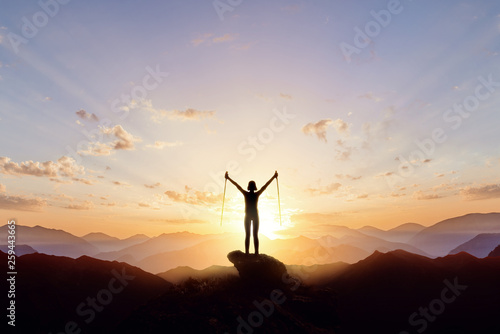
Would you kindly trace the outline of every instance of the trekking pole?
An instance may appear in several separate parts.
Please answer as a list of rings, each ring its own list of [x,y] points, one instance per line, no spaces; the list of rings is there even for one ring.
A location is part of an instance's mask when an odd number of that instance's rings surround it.
[[[277,185],[278,202],[279,210],[280,226],[282,226],[281,213],[280,203],[279,186],[278,177],[276,177]]]
[[[222,208],[221,215],[221,219],[220,226],[222,226],[223,214],[224,208],[225,194],[226,190],[227,178],[225,178],[224,188],[223,199]]]

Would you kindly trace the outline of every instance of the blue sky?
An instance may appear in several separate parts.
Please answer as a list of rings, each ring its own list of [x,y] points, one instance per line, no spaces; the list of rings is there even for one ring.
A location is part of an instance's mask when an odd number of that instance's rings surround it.
[[[278,169],[285,225],[279,228],[274,184],[261,204],[261,214],[270,222],[263,230],[269,235],[312,234],[323,221],[355,227],[371,224],[386,229],[409,221],[428,224],[463,213],[496,211],[500,195],[498,114],[500,71],[498,63],[500,24],[500,5],[495,1],[240,1],[219,16],[211,1],[71,1],[65,4],[53,1],[44,2],[47,15],[38,1],[4,2],[0,17],[0,128],[2,132],[0,176],[0,208],[6,219],[16,216],[21,224],[63,228],[78,234],[99,231],[122,236],[138,233],[154,234],[182,230],[204,233],[241,230],[242,200],[234,188],[228,188],[225,226],[221,229],[218,225],[221,204],[223,172],[234,164],[233,178],[243,184],[254,178],[259,187]],[[356,46],[357,28],[361,29],[359,53],[346,54],[341,45]],[[383,16],[392,11],[385,27],[376,21],[371,11]],[[416,143],[429,143],[436,130],[441,141],[423,149]],[[449,111],[456,104],[470,103],[470,111]],[[25,29],[33,24],[37,32]]]

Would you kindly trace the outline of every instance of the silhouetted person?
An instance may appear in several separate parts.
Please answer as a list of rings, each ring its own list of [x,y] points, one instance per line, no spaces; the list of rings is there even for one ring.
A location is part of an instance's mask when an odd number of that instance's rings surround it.
[[[244,195],[245,199],[245,217],[244,221],[245,231],[245,253],[249,255],[250,231],[250,227],[253,222],[253,233],[255,254],[259,254],[259,245],[258,234],[259,226],[258,203],[259,196],[263,193],[268,186],[274,179],[278,177],[277,170],[273,176],[261,189],[257,191],[256,183],[254,181],[250,181],[247,186],[248,191],[246,191],[239,185],[233,180],[229,176],[227,171],[224,177],[227,179],[237,187],[240,192]]]

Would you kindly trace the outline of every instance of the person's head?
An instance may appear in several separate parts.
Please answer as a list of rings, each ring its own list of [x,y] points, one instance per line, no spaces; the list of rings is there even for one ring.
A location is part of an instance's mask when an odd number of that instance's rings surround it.
[[[248,189],[250,191],[256,191],[257,189],[255,181],[250,181],[248,184],[247,190]]]

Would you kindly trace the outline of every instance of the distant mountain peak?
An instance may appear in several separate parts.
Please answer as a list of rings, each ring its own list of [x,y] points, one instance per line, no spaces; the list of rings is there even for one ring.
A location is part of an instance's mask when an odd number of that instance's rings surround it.
[[[104,241],[115,240],[119,240],[119,238],[114,237],[101,232],[92,232],[80,237],[88,241]]]
[[[418,231],[422,230],[426,228],[426,226],[416,223],[408,222],[410,223],[405,223],[393,228],[388,230],[389,231]]]
[[[500,243],[494,250],[489,253],[488,257],[500,257]]]

